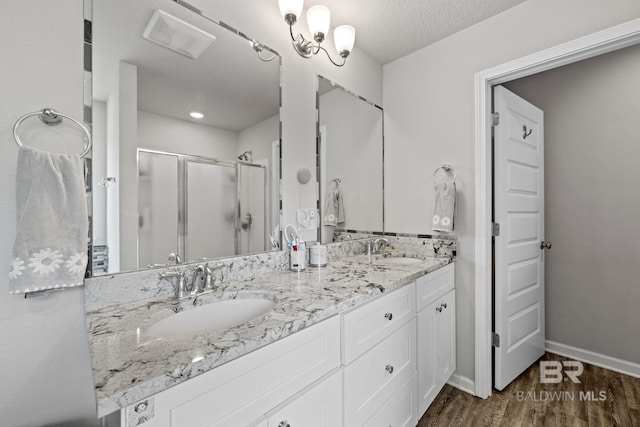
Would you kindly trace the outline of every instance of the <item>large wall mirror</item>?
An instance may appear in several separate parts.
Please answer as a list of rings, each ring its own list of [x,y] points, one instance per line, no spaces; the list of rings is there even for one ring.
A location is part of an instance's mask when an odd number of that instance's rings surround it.
[[[92,120],[94,141],[93,160],[93,275],[127,271],[179,262],[268,251],[279,245],[280,197],[280,79],[281,59],[276,52],[223,23],[210,18],[182,1],[164,0],[93,0],[93,87]],[[277,245],[269,238],[273,231]]]
[[[337,234],[346,230],[360,234],[370,234],[384,231],[383,208],[383,152],[384,148],[383,127],[383,111],[381,107],[355,94],[336,83],[322,76],[318,76],[317,104],[318,108],[318,137],[317,152],[320,186],[320,223],[318,239],[323,243],[333,242]]]

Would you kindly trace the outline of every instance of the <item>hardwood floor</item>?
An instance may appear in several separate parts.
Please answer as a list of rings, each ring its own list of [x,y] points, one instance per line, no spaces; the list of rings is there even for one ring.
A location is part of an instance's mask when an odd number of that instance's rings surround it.
[[[563,382],[554,384],[541,384],[540,379],[540,363],[537,362],[511,384],[501,392],[496,391],[487,399],[479,399],[448,385],[447,384],[418,423],[418,427],[437,426],[501,426],[580,427],[584,426],[595,427],[615,426],[630,427],[640,426],[640,379],[584,363],[584,371],[578,378],[582,383],[575,383],[567,378]],[[540,361],[566,361],[570,359],[547,353]]]

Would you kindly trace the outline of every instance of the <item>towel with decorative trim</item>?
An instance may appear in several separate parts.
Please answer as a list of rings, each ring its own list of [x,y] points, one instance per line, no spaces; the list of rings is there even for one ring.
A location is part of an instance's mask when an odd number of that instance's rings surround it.
[[[26,146],[21,146],[18,156],[16,179],[16,199],[17,227],[9,276],[9,290],[11,294],[18,294],[53,289],[82,286],[87,263],[88,220],[83,161],[79,155],[50,153]]]
[[[451,232],[454,227],[455,204],[456,198],[456,190],[455,181],[451,180],[450,181],[438,182],[433,185],[436,191],[434,214],[432,220],[433,223],[432,230],[439,232]]]
[[[323,220],[325,226],[336,226],[341,223],[345,222],[345,216],[343,199],[343,195],[340,186],[336,186],[334,189],[327,192],[325,210]]]

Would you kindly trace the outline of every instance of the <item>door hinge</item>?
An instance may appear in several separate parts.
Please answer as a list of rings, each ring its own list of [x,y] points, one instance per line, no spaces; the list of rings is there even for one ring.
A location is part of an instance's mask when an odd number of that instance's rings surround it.
[[[493,333],[492,334],[492,346],[498,348],[500,347],[500,338],[499,334]]]
[[[492,236],[495,237],[499,236],[500,234],[500,224],[498,223],[492,223]]]
[[[500,117],[498,112],[494,112],[496,113],[491,113],[491,126],[496,127],[494,126],[498,126],[500,121]]]

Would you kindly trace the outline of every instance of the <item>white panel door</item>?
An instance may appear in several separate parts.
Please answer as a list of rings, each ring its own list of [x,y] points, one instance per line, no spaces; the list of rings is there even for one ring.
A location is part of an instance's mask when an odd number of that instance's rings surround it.
[[[498,85],[494,90],[494,109],[499,115],[499,124],[495,127],[494,142],[494,217],[500,228],[499,236],[495,237],[494,332],[500,336],[499,346],[494,348],[494,386],[500,391],[543,355],[545,350],[544,297],[544,254],[540,247],[544,235],[543,148],[543,111]]]

